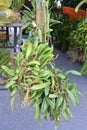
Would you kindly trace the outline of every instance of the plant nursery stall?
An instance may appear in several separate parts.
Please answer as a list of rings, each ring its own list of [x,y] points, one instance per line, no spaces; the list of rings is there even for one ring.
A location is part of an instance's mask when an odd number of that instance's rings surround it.
[[[58,0],[0,0],[0,110],[1,114],[0,119],[1,124],[0,126],[0,130],[38,130],[38,129],[45,130],[43,129],[51,130],[55,129],[78,130],[76,129],[83,130],[81,129],[87,130],[86,126],[87,116],[83,116],[86,111],[87,107],[87,103],[85,103],[87,87],[87,49],[87,0],[62,0],[64,1]],[[79,102],[83,103],[76,107],[78,108],[73,108],[72,104],[75,106],[79,104]],[[66,125],[64,122],[65,119],[66,123],[69,119],[69,123]],[[82,100],[82,98],[83,92],[85,97]],[[41,122],[42,121],[41,127],[38,122]],[[72,115],[75,117],[71,120]],[[37,123],[34,118],[38,120]],[[84,106],[84,111],[83,108],[83,104]],[[29,109],[32,108],[33,110]]]

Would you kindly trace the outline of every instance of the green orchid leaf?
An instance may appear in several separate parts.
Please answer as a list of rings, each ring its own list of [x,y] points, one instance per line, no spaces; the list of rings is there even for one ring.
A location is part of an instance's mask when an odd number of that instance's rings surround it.
[[[50,85],[50,83],[48,81],[47,83],[37,84],[39,85],[34,85],[29,89],[34,90],[39,90],[44,88]]]
[[[67,104],[65,99],[63,102],[62,112],[63,111],[65,111]]]
[[[14,103],[16,96],[13,96],[11,99],[10,105],[11,107],[12,112],[14,108]]]
[[[58,129],[59,122],[59,118],[57,118],[55,122],[55,129]]]
[[[62,78],[60,79],[65,79],[65,75],[61,73],[58,73],[58,77]]]
[[[75,11],[78,12],[78,10],[85,2],[87,5],[87,0],[82,0],[82,2],[81,0],[77,6],[76,5]]]
[[[59,96],[57,99],[56,106],[57,110],[58,108],[62,103],[64,98],[62,97],[64,96]]]
[[[46,96],[50,93],[49,92],[50,89],[48,85],[46,88],[45,86],[45,94]]]
[[[39,106],[37,104],[36,107],[35,119],[38,119],[39,118],[40,110]]]
[[[47,102],[50,106],[53,110],[55,107],[55,105],[50,98],[46,97],[45,98]]]
[[[67,90],[67,92],[74,105],[78,104],[76,102],[76,101],[75,97],[73,93],[74,92],[72,92],[69,90]]]
[[[68,116],[66,112],[64,112],[66,111],[62,112],[63,118],[64,116],[65,121],[68,121]]]
[[[37,99],[41,98],[41,97],[43,93],[43,92],[36,93],[38,92],[36,91],[32,91],[35,92],[35,96],[31,97],[34,99],[32,100]]]
[[[40,62],[36,60],[31,60],[33,61],[29,61],[28,65],[31,66],[40,65]]]
[[[81,76],[81,73],[77,71],[73,70],[71,70],[66,72],[65,71],[65,75],[72,74],[76,75]]]
[[[18,89],[14,88],[11,93],[11,96],[14,96],[16,94],[17,90]]]
[[[14,70],[7,68],[9,67],[3,66],[2,67],[2,68],[8,75],[12,76],[16,75],[14,73]]]
[[[48,105],[45,98],[44,97],[41,107],[41,113],[45,113],[47,111]]]
[[[66,110],[65,110],[67,114],[71,116],[72,118],[72,113],[70,109],[67,107],[66,106]]]
[[[48,119],[47,114],[48,116],[48,111],[44,111],[46,112],[41,113],[40,117],[41,119],[45,118],[47,120]]]
[[[16,81],[11,80],[13,81],[11,81],[6,84],[6,88],[9,89],[9,88],[14,86],[15,82]]]
[[[58,94],[49,94],[49,98],[57,98],[58,96]]]

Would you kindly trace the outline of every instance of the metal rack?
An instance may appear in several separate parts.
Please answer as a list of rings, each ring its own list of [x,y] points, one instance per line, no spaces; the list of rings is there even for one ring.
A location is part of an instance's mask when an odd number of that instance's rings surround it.
[[[7,29],[3,31],[6,31],[6,41],[10,42],[9,41],[9,28],[11,28],[11,26],[14,30],[14,37],[13,46],[0,46],[0,48],[13,48],[14,50],[14,52],[16,52],[17,38],[17,28],[19,28],[20,30],[20,35],[22,35],[21,28],[22,27],[22,23],[11,23],[13,24],[3,25],[5,26],[0,26],[1,28],[5,27]]]

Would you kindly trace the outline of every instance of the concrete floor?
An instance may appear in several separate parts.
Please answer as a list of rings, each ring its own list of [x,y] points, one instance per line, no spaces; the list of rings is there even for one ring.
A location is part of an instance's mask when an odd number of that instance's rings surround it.
[[[34,110],[31,110],[30,107],[23,108],[19,106],[20,105],[16,103],[14,109],[13,113],[10,108],[10,96],[9,92],[5,90],[6,91],[0,91],[0,130],[54,130],[54,122],[43,120],[41,124],[37,123],[39,122],[34,119],[34,114],[35,114]],[[87,101],[86,103],[87,95],[87,77],[83,76],[79,77],[80,76],[70,75],[72,82],[76,82],[77,86],[77,87],[83,94],[83,96],[79,96],[80,103],[81,104],[75,107],[71,104],[71,109],[73,114],[73,118],[70,118],[68,123],[67,123],[62,119],[61,118],[59,126],[57,130],[87,130]],[[71,65],[66,62],[68,62],[70,58],[69,58],[64,54],[55,49],[54,54],[59,54],[59,58],[54,61],[56,67],[63,68],[65,68],[65,70],[69,70],[72,69],[76,70],[80,70],[81,64],[77,62]]]

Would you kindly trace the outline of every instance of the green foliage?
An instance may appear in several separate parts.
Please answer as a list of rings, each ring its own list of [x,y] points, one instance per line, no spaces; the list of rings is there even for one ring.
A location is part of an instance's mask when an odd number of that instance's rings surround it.
[[[64,72],[64,70],[56,69],[52,61],[54,56],[52,52],[53,52],[53,47],[49,47],[47,43],[41,44],[33,44],[28,41],[22,45],[22,52],[19,53],[15,58],[15,63],[13,67],[11,68],[5,67],[7,66],[2,66],[3,70],[8,74],[9,81],[6,86],[6,88],[8,88],[10,90],[12,98],[11,103],[12,110],[13,108],[14,101],[19,91],[19,93],[22,101],[22,105],[26,106],[27,105],[32,103],[32,107],[36,109],[35,119],[39,119],[40,120],[44,118],[47,119],[48,119],[49,114],[51,120],[55,120],[55,127],[57,127],[59,123],[60,118],[62,115],[67,122],[69,116],[73,117],[72,116],[69,106],[69,99],[71,99],[72,103],[75,105],[79,104],[78,98],[77,94],[79,94],[79,92],[75,85],[69,82],[70,79],[68,78],[67,77],[68,74],[76,74],[80,75],[80,73],[72,70],[73,71],[70,71]]]
[[[3,68],[2,70],[2,65],[8,65],[9,63],[9,52],[8,51],[0,50],[0,74],[3,75],[4,73]]]

